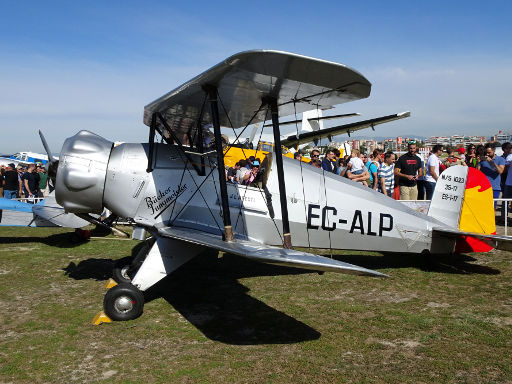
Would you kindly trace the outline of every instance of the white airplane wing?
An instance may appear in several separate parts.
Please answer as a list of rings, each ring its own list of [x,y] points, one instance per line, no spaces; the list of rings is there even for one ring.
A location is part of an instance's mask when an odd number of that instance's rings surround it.
[[[351,123],[309,132],[305,132],[298,135],[290,135],[289,137],[281,139],[282,145],[290,147],[318,140],[322,138],[326,138],[346,133],[350,134],[354,132],[381,124],[409,117],[411,112],[405,112],[389,115],[362,121]]]
[[[55,201],[54,191],[41,202],[32,206],[33,212],[40,217],[56,225],[67,228],[81,228],[90,224],[74,214],[65,212],[64,208]]]
[[[211,234],[196,230],[186,228],[166,227],[157,229],[161,236],[199,245],[225,252],[234,254],[265,263],[293,267],[318,271],[325,271],[349,274],[377,276],[380,277],[388,277],[385,274],[365,268],[317,255],[291,249],[286,249],[264,245],[258,242],[237,239],[236,242],[225,242],[217,235]]]
[[[368,97],[371,89],[371,83],[361,74],[345,65],[281,51],[263,50],[256,50],[237,53],[177,88],[145,106],[143,122],[150,127],[153,114],[157,113],[161,114],[166,123],[177,136],[181,134],[190,134],[198,122],[207,123],[211,121],[210,108],[204,103],[207,99],[205,89],[209,87],[215,87],[218,95],[219,103],[219,118],[221,126],[237,128],[267,120],[270,116],[262,105],[262,98],[271,97],[277,100],[279,116],[286,116],[318,108],[327,109],[335,105]]]
[[[323,124],[319,124],[326,120],[346,118],[357,116],[360,116],[360,113],[349,113],[334,115],[326,116],[322,116],[322,110],[312,109],[313,110],[303,112],[302,119],[297,120],[285,121],[279,121],[280,126],[292,125],[301,124],[301,130],[306,131],[311,131],[321,129],[323,129]],[[264,127],[272,127],[272,124],[265,124]],[[311,126],[312,122],[313,124],[317,121],[316,127]]]

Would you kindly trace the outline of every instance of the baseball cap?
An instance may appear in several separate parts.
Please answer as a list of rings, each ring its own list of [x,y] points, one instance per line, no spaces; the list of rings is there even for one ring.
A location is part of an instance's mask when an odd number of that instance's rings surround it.
[[[16,167],[14,163],[10,163],[7,165],[11,168],[15,169]]]

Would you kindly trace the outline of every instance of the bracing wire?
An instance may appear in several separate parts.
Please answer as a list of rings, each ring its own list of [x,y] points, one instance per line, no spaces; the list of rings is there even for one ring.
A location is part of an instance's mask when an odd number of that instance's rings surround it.
[[[300,161],[300,166],[301,180],[303,196],[304,208],[305,216],[307,222],[307,216],[306,199],[304,186],[303,167],[303,163],[301,159]],[[297,117],[296,105],[294,102],[295,123],[296,127],[296,132],[298,138],[299,132],[298,128]],[[307,225],[306,224],[306,228],[308,243],[308,247],[311,248],[309,229]],[[298,152],[299,145],[298,143],[297,146],[297,150]]]
[[[186,169],[187,167],[188,169],[188,158],[186,162],[184,165],[184,167],[181,175],[179,184],[177,185],[181,185],[182,184]],[[177,200],[173,205],[169,219],[171,221],[175,221],[171,219],[176,206]]]
[[[325,172],[327,172],[323,169],[322,168],[322,173],[324,190],[325,202],[326,206],[328,205],[327,194],[327,189],[326,185]],[[329,243],[329,249],[330,257],[333,258],[332,247],[331,231],[328,231]],[[316,108],[319,109],[319,99],[316,105]],[[320,136],[320,147],[322,138]],[[323,96],[322,94],[321,98]]]
[[[171,224],[172,225],[176,219],[181,213],[191,200],[191,199],[195,194],[197,191],[200,194],[205,204],[220,232],[222,233],[222,229],[219,225],[215,216],[207,201],[204,196],[200,190],[200,188],[208,178],[214,170],[210,171],[209,175],[201,182],[199,187],[192,173],[188,168],[187,166],[188,162],[188,158],[186,163],[180,151],[178,150],[177,152],[180,157],[180,158],[184,164],[184,168],[189,174],[191,179],[195,185],[196,187],[196,192],[194,192],[192,197],[187,201],[180,211],[172,221]]]
[[[241,216],[243,220],[242,210],[243,206],[243,201],[245,200],[242,200],[242,202],[239,208],[239,213],[236,220],[235,229],[237,226],[240,218]],[[281,240],[283,242],[283,238],[276,223],[274,218],[270,217],[279,236]],[[258,186],[257,187],[257,188],[264,201],[268,200],[267,199],[263,190]],[[243,185],[244,189],[244,194],[243,199],[244,199],[248,190],[249,186],[250,185]],[[267,106],[265,113],[265,118],[263,122],[267,120],[268,113],[269,111],[269,107]],[[261,139],[263,131],[263,123],[262,126],[260,134],[258,141],[260,143]],[[257,157],[259,150],[257,149],[255,153],[255,157]]]
[[[243,133],[256,117],[261,110],[264,104],[260,105],[257,111],[256,111],[240,133],[239,135],[236,135],[235,129],[224,105],[222,98],[217,91],[218,99],[219,101],[224,113],[228,120],[230,125],[236,136],[235,143]],[[234,227],[236,230],[238,223],[239,219],[242,215],[243,199],[239,208],[239,213]],[[282,236],[274,219],[271,216],[271,219],[282,241],[283,240]],[[263,199],[266,201],[265,193],[258,187],[258,189]],[[269,107],[267,106],[265,113],[265,122],[268,115]],[[249,186],[246,184],[244,192],[244,199],[247,192]],[[247,157],[243,148],[241,148],[244,157],[247,159]],[[259,141],[261,141],[263,130],[263,126],[261,131]],[[231,148],[229,146],[224,155],[224,156],[228,153]],[[258,148],[256,151],[256,157],[258,153]]]
[[[230,126],[233,131],[235,135],[235,138],[234,142],[238,141],[240,137],[256,117],[261,110],[263,103],[253,115],[249,121],[239,134],[237,135],[234,127],[225,107],[221,97],[220,94],[217,93],[220,104],[229,122]],[[231,147],[229,147],[224,155],[224,156],[228,153]],[[244,156],[246,158],[245,152],[243,148],[241,148]]]
[[[213,181],[215,192],[215,193],[219,202],[221,201],[221,197],[219,194],[219,190],[218,192],[217,187],[215,182],[215,178],[216,177],[212,176],[214,183]],[[221,217],[223,217],[223,208],[221,203],[219,206],[219,212]],[[208,159],[210,167],[211,167],[211,160],[208,156]]]
[[[185,203],[178,213],[176,214],[175,218],[171,221],[170,225],[172,225],[177,218],[178,218],[181,213],[187,206],[192,199],[198,193],[196,192],[200,192],[199,190],[215,169],[216,168],[212,168],[209,173],[199,185],[189,198]],[[211,212],[213,216],[213,214],[210,209],[210,214]],[[207,206],[209,210],[208,203],[207,205]],[[222,231],[220,227],[218,228]]]

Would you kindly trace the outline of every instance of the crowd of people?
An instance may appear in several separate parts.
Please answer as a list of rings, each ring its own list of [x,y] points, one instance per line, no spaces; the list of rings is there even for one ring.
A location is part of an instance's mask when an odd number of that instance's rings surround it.
[[[399,157],[393,152],[384,152],[378,148],[369,155],[365,155],[355,148],[350,155],[340,157],[340,152],[336,149],[327,149],[324,158],[320,161],[320,152],[314,148],[310,155],[310,165],[362,184],[395,199],[408,200],[431,200],[433,195],[436,183],[440,175],[446,168],[456,165],[465,165],[479,169],[485,174],[492,186],[494,198],[512,198],[512,172],[508,172],[512,159],[512,144],[507,142],[502,145],[503,155],[497,157],[494,144],[490,143],[476,146],[471,144],[464,148],[454,148],[450,146],[434,145],[426,161],[419,153],[416,142],[409,142],[408,151]],[[295,159],[301,159],[301,155],[296,155]]]
[[[434,145],[426,161],[418,153],[418,145],[414,142],[410,142],[406,153],[399,157],[392,152],[384,152],[376,148],[371,155],[366,155],[355,149],[348,155],[341,157],[338,149],[328,149],[321,160],[319,150],[313,149],[310,154],[310,165],[362,184],[392,198],[404,200],[431,200],[433,195],[436,183],[441,173],[450,166],[461,164],[481,170],[491,183],[494,198],[512,198],[512,172],[507,171],[512,163],[512,144],[508,142],[502,145],[503,155],[497,157],[493,143],[475,146],[471,144],[464,148],[455,149],[449,146],[444,150],[443,145]],[[11,164],[1,167],[1,186],[3,190],[3,197],[8,199],[25,198],[31,203],[36,198],[44,197],[53,189],[44,167],[40,164],[30,164],[26,166]],[[252,156],[236,163],[234,167],[226,169],[226,178],[230,183],[246,185],[258,185],[262,175],[261,160]],[[294,159],[304,161],[302,153],[298,151],[294,154]],[[446,157],[442,157],[443,152],[446,152]]]
[[[240,160],[232,167],[226,170],[226,177],[228,181],[235,184],[250,185],[255,186],[260,180],[261,176],[261,172],[260,168],[261,164],[261,160],[251,155],[248,159],[244,159]]]
[[[1,173],[1,181],[0,185],[3,189],[3,197],[9,199],[25,198],[27,202],[34,203],[36,199],[45,197],[53,188],[50,183],[44,166],[40,164],[29,164],[25,166],[20,164],[16,167],[14,163],[11,163],[6,165],[2,165],[0,169]]]

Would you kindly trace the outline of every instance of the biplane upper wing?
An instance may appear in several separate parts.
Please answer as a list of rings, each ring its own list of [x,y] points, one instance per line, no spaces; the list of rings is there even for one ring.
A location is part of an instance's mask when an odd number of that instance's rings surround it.
[[[268,96],[277,99],[280,117],[318,108],[329,108],[335,105],[368,97],[371,89],[371,83],[360,73],[344,65],[281,51],[263,50],[255,50],[238,53],[232,56],[144,107],[144,123],[150,127],[153,114],[160,113],[169,127],[178,134],[189,132],[199,122],[211,122],[210,109],[205,107],[208,87],[216,87],[219,101],[220,126],[236,128],[245,127],[249,122],[257,123],[271,118],[266,113],[266,108],[261,108],[263,99]]]
[[[365,268],[321,256],[295,250],[268,246],[258,242],[237,239],[237,242],[225,242],[217,235],[211,234],[196,230],[186,229],[181,229],[174,227],[162,227],[157,230],[161,236],[199,245],[225,252],[234,254],[265,263],[294,267],[319,271],[328,271],[348,274],[367,275],[382,277],[388,277],[385,274]]]
[[[404,112],[361,121],[337,126],[316,131],[302,133],[298,135],[292,135],[286,138],[282,138],[281,141],[282,145],[289,147],[304,143],[310,142],[316,140],[346,133],[351,133],[359,130],[400,119],[406,118],[410,116],[410,112]]]

